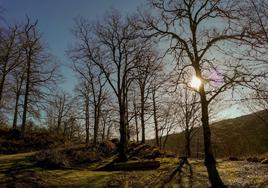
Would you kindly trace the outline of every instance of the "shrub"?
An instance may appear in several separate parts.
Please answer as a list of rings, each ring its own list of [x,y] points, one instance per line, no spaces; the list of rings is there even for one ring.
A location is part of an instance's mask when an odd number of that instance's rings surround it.
[[[239,161],[239,158],[234,156],[230,156],[229,159],[231,161]]]
[[[32,159],[33,160],[36,162],[36,165],[41,167],[50,169],[65,168],[69,168],[71,165],[69,160],[65,154],[57,150],[45,150],[47,151],[42,151],[33,156]]]
[[[260,159],[256,157],[251,157],[247,158],[247,161],[250,162],[261,162],[261,159]]]
[[[101,160],[101,157],[94,151],[76,151],[74,154],[74,159],[76,163],[81,163],[90,162],[88,163],[95,162]]]

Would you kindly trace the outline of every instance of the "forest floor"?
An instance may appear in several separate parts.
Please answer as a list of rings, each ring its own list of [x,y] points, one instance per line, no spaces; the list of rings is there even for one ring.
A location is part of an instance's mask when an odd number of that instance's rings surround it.
[[[74,169],[64,169],[50,170],[38,167],[36,167],[28,158],[35,153],[27,153],[8,155],[0,155],[0,187],[21,187],[25,188],[36,187],[125,187],[123,188],[132,187],[197,187],[204,188],[210,186],[208,180],[206,169],[202,161],[193,159],[189,160],[189,165],[184,165],[182,170],[180,173],[176,173],[173,177],[170,176],[178,165],[179,159],[175,158],[157,158],[160,162],[161,166],[157,170],[129,171],[115,171],[111,172],[107,171],[93,171],[101,162],[92,164]],[[268,187],[268,165],[244,161],[238,161],[218,160],[217,167],[224,182],[229,187],[260,187],[264,188]]]

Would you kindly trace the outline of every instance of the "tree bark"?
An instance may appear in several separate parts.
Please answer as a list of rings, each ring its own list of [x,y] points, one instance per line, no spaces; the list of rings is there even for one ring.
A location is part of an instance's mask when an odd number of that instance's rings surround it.
[[[6,68],[6,64],[4,64],[4,71],[3,71],[1,80],[0,85],[0,109],[2,106],[2,95],[4,87],[4,84],[6,76],[5,70]]]
[[[126,150],[127,152],[127,142],[126,125],[126,112],[124,104],[123,103],[120,107],[120,131],[119,129],[120,133],[120,141],[118,149],[119,155],[119,160],[120,162],[124,162],[127,161]]]
[[[21,95],[17,94],[16,93],[15,106],[13,120],[13,129],[16,129],[17,127],[17,120],[18,110],[19,96]]]
[[[135,97],[133,103],[134,108],[134,112],[135,124],[136,137],[136,141],[138,144],[139,140],[139,136],[138,121],[138,116],[136,102]]]
[[[157,112],[156,106],[155,91],[153,91],[153,99],[152,97],[153,101],[153,114],[154,120],[155,130],[155,134],[156,146],[160,147],[158,146],[160,146],[159,142],[158,127]]]
[[[86,144],[90,143],[89,142],[89,100],[87,99],[85,101],[85,120],[86,134]],[[85,97],[87,98],[87,96]]]
[[[213,155],[211,140],[211,133],[209,125],[208,106],[208,102],[206,98],[206,94],[205,91],[204,86],[205,85],[201,84],[199,93],[200,93],[201,102],[202,118],[201,118],[203,130],[204,145],[205,153],[205,165],[207,169],[209,177],[209,179],[211,183],[213,188],[219,188],[226,187],[223,183],[216,168],[216,161]]]
[[[142,139],[141,143],[145,144],[143,143],[145,143],[145,127],[144,112],[145,103],[144,105],[145,101],[144,100],[144,88],[142,87],[140,88],[141,94],[141,102],[140,100],[141,104],[141,110],[140,115],[141,121],[142,135]]]
[[[32,54],[31,53],[31,49],[28,55],[27,62],[27,67],[26,82],[25,93],[23,109],[22,123],[21,128],[22,137],[26,136],[25,135],[26,120],[27,116],[28,105],[28,101],[30,85],[31,66],[31,58]]]

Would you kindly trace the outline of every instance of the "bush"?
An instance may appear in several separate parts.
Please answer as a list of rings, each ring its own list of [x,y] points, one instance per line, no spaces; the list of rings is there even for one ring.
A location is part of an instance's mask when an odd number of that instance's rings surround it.
[[[257,163],[262,161],[263,160],[256,157],[250,157],[246,159],[248,160],[246,161],[251,162],[256,162]]]
[[[111,142],[113,141],[105,140],[107,141],[104,141],[100,143],[96,146],[96,148],[98,152],[98,153],[102,153],[103,155],[112,154],[116,152],[116,148],[117,148],[115,143]]]
[[[239,158],[234,156],[230,156],[229,159],[231,161],[239,161]]]
[[[74,159],[76,163],[83,163],[90,162],[88,163],[95,162],[96,162],[102,159],[101,158],[95,151],[78,151],[74,153]]]
[[[52,148],[65,144],[65,140],[64,137],[53,134],[46,130],[37,130],[33,132],[28,132],[23,139],[21,136],[21,132],[20,131],[16,129],[11,129],[3,128],[1,129],[0,130],[0,154],[12,154],[16,153],[33,151]]]
[[[32,159],[33,160],[36,162],[36,165],[41,167],[51,169],[64,168],[68,168],[71,166],[70,161],[65,154],[57,150],[45,150],[47,151],[42,151],[33,156]]]

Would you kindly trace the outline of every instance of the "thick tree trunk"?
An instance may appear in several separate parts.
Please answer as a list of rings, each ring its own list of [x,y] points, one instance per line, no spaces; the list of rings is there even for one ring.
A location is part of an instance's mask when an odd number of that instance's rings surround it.
[[[57,132],[59,133],[60,132],[61,122],[61,116],[59,115],[57,123]]]
[[[207,169],[209,177],[209,179],[211,183],[213,188],[220,188],[225,187],[225,186],[222,181],[216,168],[216,161],[213,155],[211,140],[211,133],[209,125],[208,105],[207,99],[206,98],[206,94],[204,89],[204,85],[202,84],[200,87],[200,94],[201,102],[202,118],[201,118],[203,130],[204,145],[205,153],[205,165]]]
[[[185,153],[186,157],[191,157],[191,150],[190,135],[189,130],[186,130],[185,133],[185,143],[186,141],[185,146]]]
[[[126,128],[127,122],[127,116],[125,106],[125,99],[122,100],[119,105],[120,111],[120,140],[118,149],[119,155],[119,161],[123,162],[127,161],[126,150],[127,152],[127,132]]]
[[[141,143],[143,143],[144,145],[145,141],[145,126],[144,111],[145,103],[144,105],[145,101],[144,103],[144,90],[145,89],[141,88],[141,102],[140,100],[141,104],[141,110],[140,115],[141,121],[142,135],[142,139]]]
[[[93,142],[93,146],[96,146],[97,142],[98,133],[99,119],[99,111],[98,113],[99,109],[98,108],[100,107],[95,107],[94,118],[94,129]]]

